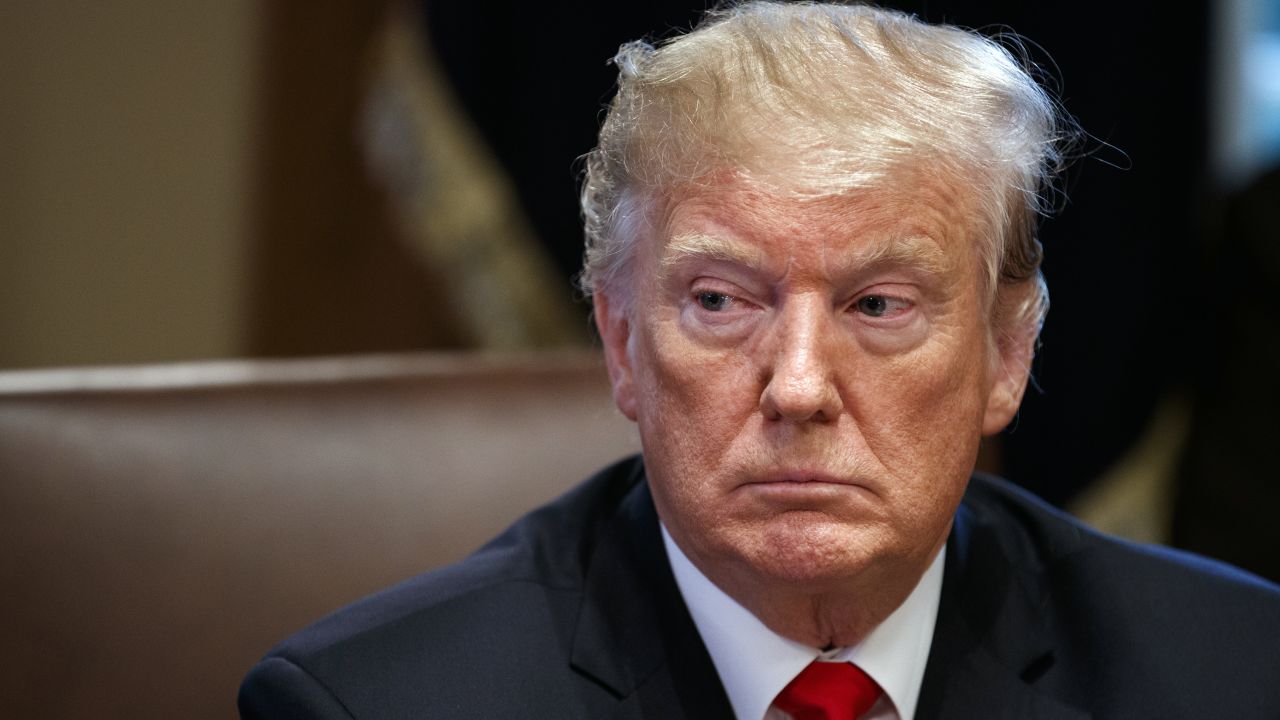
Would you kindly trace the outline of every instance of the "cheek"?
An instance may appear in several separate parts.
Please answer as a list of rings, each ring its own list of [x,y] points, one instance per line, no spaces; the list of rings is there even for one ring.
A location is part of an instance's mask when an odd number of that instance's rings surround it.
[[[861,399],[856,414],[868,444],[888,468],[898,471],[907,487],[922,485],[930,479],[937,482],[945,478],[967,479],[976,456],[985,404],[985,356],[980,345],[967,340],[956,343],[941,343],[887,363],[880,371],[859,381],[856,395]],[[928,493],[933,488],[920,488]]]
[[[646,444],[646,453],[669,458],[681,470],[711,465],[728,449],[745,419],[756,407],[758,398],[752,396],[751,370],[745,353],[696,347],[682,336],[672,323],[657,322],[646,328],[635,348],[635,367],[640,368],[638,421],[642,437],[651,436],[654,441]]]

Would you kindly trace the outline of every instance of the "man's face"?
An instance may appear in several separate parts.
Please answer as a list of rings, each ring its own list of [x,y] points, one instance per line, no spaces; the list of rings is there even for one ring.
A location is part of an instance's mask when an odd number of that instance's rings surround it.
[[[727,590],[743,583],[780,583],[817,592],[838,588],[852,578],[918,577],[944,541],[975,460],[980,435],[1000,430],[1016,410],[1026,375],[994,358],[975,239],[965,224],[961,194],[915,182],[895,191],[806,201],[763,194],[740,180],[685,195],[670,211],[656,236],[636,247],[630,314],[607,293],[597,298],[597,316],[620,409],[639,425],[647,471],[660,517],[680,546],[702,571]]]

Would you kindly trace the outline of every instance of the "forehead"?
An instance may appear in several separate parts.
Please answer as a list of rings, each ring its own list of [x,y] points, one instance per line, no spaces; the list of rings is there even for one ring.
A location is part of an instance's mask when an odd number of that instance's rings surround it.
[[[942,272],[963,265],[976,266],[978,235],[966,195],[941,181],[915,182],[904,180],[881,187],[819,197],[798,196],[765,189],[739,179],[710,183],[680,194],[669,206],[656,249],[661,271],[688,258],[720,260],[761,267],[781,258],[789,261],[800,255],[818,258],[825,269],[835,273],[873,264],[911,264]]]

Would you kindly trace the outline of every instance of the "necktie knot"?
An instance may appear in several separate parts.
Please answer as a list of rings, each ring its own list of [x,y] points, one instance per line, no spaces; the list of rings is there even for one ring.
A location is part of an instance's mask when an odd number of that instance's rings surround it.
[[[872,678],[855,665],[847,662],[825,662],[815,661],[808,666],[781,691],[774,702],[775,706],[789,714],[795,720],[856,720],[873,705],[881,693],[881,689]]]

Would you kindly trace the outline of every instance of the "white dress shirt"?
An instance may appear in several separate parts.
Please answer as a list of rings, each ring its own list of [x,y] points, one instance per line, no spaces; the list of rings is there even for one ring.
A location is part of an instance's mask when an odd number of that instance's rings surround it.
[[[681,551],[663,525],[662,534],[677,585],[716,668],[738,720],[785,720],[788,715],[771,705],[775,696],[814,659],[854,662],[885,691],[863,720],[913,720],[933,635],[941,593],[945,548],[939,552],[907,599],[858,645],[823,651],[789,640],[773,632],[751,613],[706,578]]]

